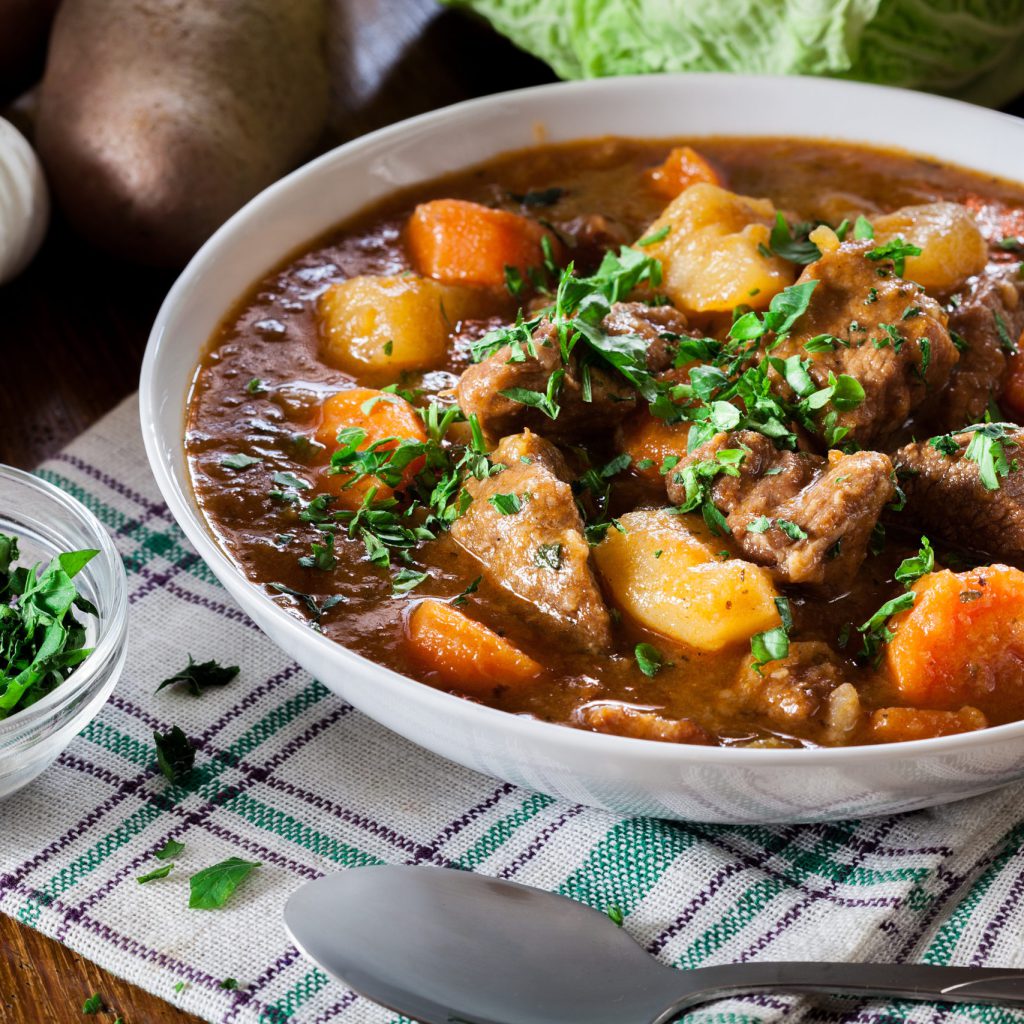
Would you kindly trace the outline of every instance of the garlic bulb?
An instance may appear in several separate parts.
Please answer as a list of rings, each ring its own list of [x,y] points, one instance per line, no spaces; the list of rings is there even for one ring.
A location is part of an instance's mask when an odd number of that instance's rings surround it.
[[[39,248],[46,230],[49,214],[49,199],[43,171],[34,151],[24,136],[7,121],[0,117],[0,285],[11,279],[26,266]]]

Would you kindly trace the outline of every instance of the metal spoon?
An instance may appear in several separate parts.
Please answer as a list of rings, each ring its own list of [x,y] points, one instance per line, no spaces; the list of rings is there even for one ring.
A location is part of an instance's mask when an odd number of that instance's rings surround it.
[[[301,886],[284,907],[285,924],[298,947],[327,971],[368,998],[426,1024],[666,1024],[688,1007],[729,995],[762,991],[888,996],[945,1002],[988,1002],[1024,1007],[1024,971],[969,967],[811,962],[750,962],[680,971],[657,963],[603,913],[549,892],[471,873],[423,866],[387,866],[348,870]]]

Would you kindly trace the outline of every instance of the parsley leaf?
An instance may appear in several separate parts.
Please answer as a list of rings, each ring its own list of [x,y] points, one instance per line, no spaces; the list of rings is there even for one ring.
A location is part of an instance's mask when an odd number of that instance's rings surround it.
[[[398,594],[407,593],[414,589],[429,578],[429,573],[415,570],[406,567],[399,570],[393,577],[392,584],[393,593]]]
[[[197,664],[189,654],[187,666],[161,682],[157,688],[156,692],[173,685],[184,684],[193,696],[200,696],[204,688],[223,686],[232,681],[240,672],[240,666],[222,666],[215,659]]]
[[[505,494],[497,493],[492,495],[488,498],[488,502],[503,516],[515,514],[522,510],[523,502],[520,496],[512,493]]]
[[[556,571],[560,569],[562,564],[563,550],[562,544],[558,543],[540,544],[534,554],[534,564],[539,567],[543,567]]]
[[[918,246],[906,242],[899,236],[890,241],[866,252],[865,257],[874,262],[885,261],[892,261],[895,273],[900,277],[904,276],[906,258],[921,255],[922,249]]]
[[[875,664],[881,656],[882,646],[893,638],[894,634],[888,627],[890,617],[913,606],[916,595],[910,590],[886,602],[864,623],[856,628],[863,636],[860,654]]]
[[[189,909],[216,909],[222,907],[237,888],[260,863],[246,861],[237,857],[231,857],[221,862],[201,870],[190,877],[190,890]]]
[[[782,519],[776,521],[778,526],[790,539],[795,541],[806,539],[808,535],[799,525],[788,520]]]
[[[174,868],[174,864],[169,863],[153,870],[143,875],[136,877],[136,881],[140,884],[145,884],[151,881],[167,877]]]
[[[874,238],[874,229],[871,223],[862,215],[858,215],[855,222],[853,236],[855,240],[866,240]]]
[[[453,606],[461,606],[466,604],[469,596],[477,591],[484,577],[478,576],[458,595],[452,601]]]
[[[255,465],[261,464],[263,460],[258,457],[253,457],[243,453],[236,453],[221,459],[221,465],[226,468],[236,470],[243,470]]]
[[[623,927],[624,917],[622,909],[616,905],[609,905],[606,909],[606,914],[611,921],[619,927]]]
[[[184,732],[177,726],[173,726],[169,732],[165,734],[154,731],[153,735],[157,753],[157,764],[164,775],[172,784],[179,784],[187,780],[194,766],[196,751]]]
[[[769,245],[772,252],[781,258],[795,263],[804,265],[820,260],[822,253],[818,246],[807,237],[815,225],[807,223],[796,224],[793,231],[781,212],[777,212],[775,224],[770,233]]]
[[[921,537],[921,546],[917,555],[903,560],[897,568],[894,574],[895,580],[908,587],[923,576],[932,572],[934,568],[934,553],[928,537]]]
[[[160,860],[169,860],[179,856],[184,849],[185,844],[177,841],[172,838],[167,840],[163,847],[154,853],[155,857]]]
[[[660,651],[652,645],[647,643],[638,643],[635,648],[635,658],[638,666],[643,674],[650,678],[654,677],[665,664],[664,658]]]
[[[97,993],[85,1000],[82,1009],[83,1014],[88,1015],[93,1015],[102,1012],[105,1008],[101,996]]]
[[[772,661],[779,660],[788,656],[789,652],[789,635],[784,625],[751,636],[751,650],[753,657],[752,666],[757,674],[761,675],[763,666]]]

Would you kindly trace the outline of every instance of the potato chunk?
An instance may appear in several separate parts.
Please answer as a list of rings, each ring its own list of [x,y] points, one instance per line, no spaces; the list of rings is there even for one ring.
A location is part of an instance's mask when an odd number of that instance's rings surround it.
[[[880,244],[898,237],[922,249],[921,255],[906,257],[905,276],[929,290],[942,292],[955,290],[969,277],[983,270],[987,261],[986,243],[971,213],[961,204],[950,202],[938,202],[904,207],[874,220],[875,238]]]
[[[489,303],[486,296],[467,288],[442,285],[432,280],[411,276],[359,276],[333,285],[324,292],[319,301],[324,360],[346,372],[391,375],[404,370],[428,368],[444,358],[452,328],[459,320],[485,314]]]
[[[676,306],[688,313],[726,312],[743,303],[757,310],[766,309],[772,297],[795,280],[797,268],[789,262],[764,253],[775,218],[775,208],[769,200],[741,196],[709,183],[697,183],[689,187],[673,200],[647,231],[648,235],[669,228],[664,239],[647,247],[646,252],[662,261],[664,272],[663,288]]]
[[[731,644],[745,642],[751,635],[778,625],[781,619],[773,600],[777,595],[768,570],[738,559],[723,560],[716,555],[722,541],[712,536],[699,517],[674,515],[664,510],[640,510],[620,517],[623,532],[612,530],[592,552],[599,572],[613,601],[636,622],[673,640],[706,651],[717,651]]]

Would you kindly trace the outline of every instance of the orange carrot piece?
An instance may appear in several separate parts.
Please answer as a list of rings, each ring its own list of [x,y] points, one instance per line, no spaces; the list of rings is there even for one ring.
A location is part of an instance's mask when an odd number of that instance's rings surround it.
[[[386,438],[396,439],[381,446],[380,450],[394,450],[401,439],[425,442],[427,437],[423,422],[412,405],[397,395],[367,388],[353,388],[333,394],[323,404],[321,421],[315,437],[331,454],[338,448],[337,435],[342,429],[356,427],[366,431],[366,438],[358,447],[363,450]],[[337,495],[341,507],[356,509],[372,486],[377,488],[375,501],[393,496],[394,489],[376,478],[365,478],[350,486],[345,485],[353,478],[349,473],[330,474],[325,466],[322,479],[323,487]],[[423,464],[423,459],[419,458],[406,467],[399,489],[408,486]]]
[[[1008,370],[999,403],[1006,413],[1012,417],[1014,421],[1019,423],[1024,421],[1024,352],[1019,351],[1009,356],[1008,361]],[[1023,333],[1017,347],[1024,345],[1024,335]]]
[[[949,735],[986,728],[988,723],[985,715],[977,708],[966,706],[957,711],[946,711],[899,707],[892,707],[875,710],[870,716],[868,742],[885,743],[907,741]]]
[[[971,704],[999,722],[1024,715],[1024,571],[997,563],[958,574],[945,570],[922,577],[913,587],[916,597],[914,606],[892,618],[890,626],[896,634],[885,650],[888,673],[902,701],[912,706],[952,711]]]
[[[440,199],[417,205],[406,226],[406,243],[412,262],[420,273],[445,284],[462,284],[503,289],[506,279],[506,267],[513,267],[522,274],[543,262],[542,238],[549,237],[554,248],[558,245],[556,237],[536,221],[507,211],[493,209],[468,201],[452,199]]]
[[[640,475],[652,481],[664,479],[660,470],[666,458],[673,456],[680,457],[686,455],[689,423],[685,422],[670,424],[644,410],[640,410],[624,422],[619,432],[618,447],[631,456],[631,468]],[[644,467],[645,460],[653,464]]]
[[[709,160],[689,146],[681,146],[672,149],[661,165],[647,172],[649,182],[657,192],[669,199],[673,199],[691,185],[700,182],[705,182],[724,187],[725,181]]]
[[[472,696],[492,696],[497,688],[520,687],[529,683],[541,673],[542,666],[506,639],[447,603],[427,598],[417,605],[408,620],[408,637],[413,655],[422,666],[451,688]]]

